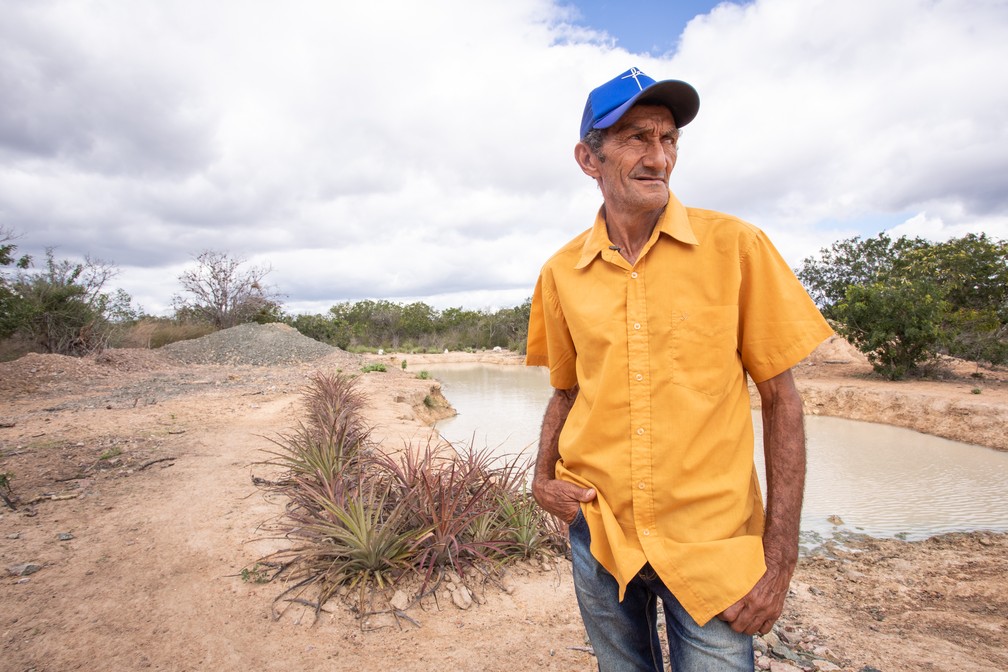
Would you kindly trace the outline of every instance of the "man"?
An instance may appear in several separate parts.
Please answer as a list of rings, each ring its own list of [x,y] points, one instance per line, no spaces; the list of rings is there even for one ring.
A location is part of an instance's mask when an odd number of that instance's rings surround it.
[[[548,366],[554,392],[545,412],[532,490],[541,507],[569,524],[575,586],[581,613],[601,670],[663,670],[655,622],[657,598],[662,598],[674,670],[753,670],[752,634],[768,632],[781,612],[795,564],[805,464],[802,406],[789,370],[832,333],[793,274],[761,230],[728,215],[684,207],[669,190],[669,179],[676,162],[679,130],[697,115],[700,99],[691,85],[675,80],[657,82],[634,68],[593,90],[588,96],[574,158],[602,191],[603,203],[593,226],[559,250],[543,267],[533,296],[526,364]],[[761,395],[768,497],[765,515],[753,461],[753,439],[747,373]]]

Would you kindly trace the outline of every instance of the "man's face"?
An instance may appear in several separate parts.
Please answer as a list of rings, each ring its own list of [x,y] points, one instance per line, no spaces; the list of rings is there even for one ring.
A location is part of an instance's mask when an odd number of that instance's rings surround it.
[[[678,133],[671,110],[663,106],[639,105],[633,107],[613,126],[605,133],[600,156],[579,150],[578,158],[583,170],[598,181],[608,208],[632,211],[650,212],[662,209],[667,205],[669,179],[676,162]]]

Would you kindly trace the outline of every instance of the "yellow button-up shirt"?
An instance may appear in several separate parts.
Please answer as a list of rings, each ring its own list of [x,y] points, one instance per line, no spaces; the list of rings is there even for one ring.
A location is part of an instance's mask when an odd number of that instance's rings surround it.
[[[561,432],[556,477],[597,490],[596,499],[581,506],[591,532],[593,556],[617,579],[621,595],[647,561],[692,617],[701,625],[745,595],[765,572],[762,542],[764,511],[754,463],[753,433],[746,373],[757,383],[767,380],[797,364],[832,332],[800,283],[762,231],[736,218],[707,210],[687,209],[670,193],[670,202],[634,266],[610,247],[602,209],[592,227],[563,247],[543,266],[533,297],[526,364],[548,366],[553,388],[581,387]]]

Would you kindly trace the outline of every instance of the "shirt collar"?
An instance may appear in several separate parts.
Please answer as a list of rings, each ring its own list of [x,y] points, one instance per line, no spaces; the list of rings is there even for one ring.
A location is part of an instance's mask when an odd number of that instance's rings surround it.
[[[690,224],[685,207],[670,190],[668,203],[656,225],[657,231],[681,242],[692,245],[698,245],[699,243]],[[611,243],[606,227],[603,205],[599,210],[590,233],[585,241],[580,258],[575,268],[580,269],[590,264],[596,256],[603,255],[610,250]]]

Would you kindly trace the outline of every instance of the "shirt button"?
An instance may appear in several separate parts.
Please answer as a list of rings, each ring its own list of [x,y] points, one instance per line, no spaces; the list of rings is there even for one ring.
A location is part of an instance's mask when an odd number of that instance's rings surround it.
[[[635,323],[634,322],[633,327],[635,330],[639,330],[641,327],[640,323]]]
[[[643,435],[645,431],[644,428],[638,428],[635,432],[639,435]]]
[[[643,490],[646,488],[646,484],[642,481],[638,484],[638,488],[642,490]]]
[[[645,536],[649,536],[650,532],[649,529],[645,529],[641,532]]]
[[[637,375],[636,373],[635,379],[638,381],[642,381],[643,379],[643,375],[638,373]]]
[[[638,273],[636,272],[632,272],[630,277],[635,279],[638,277]]]

